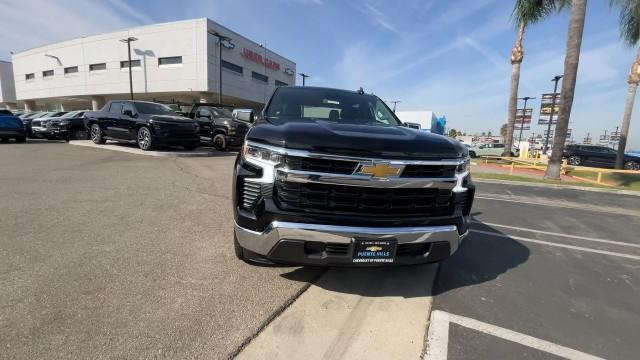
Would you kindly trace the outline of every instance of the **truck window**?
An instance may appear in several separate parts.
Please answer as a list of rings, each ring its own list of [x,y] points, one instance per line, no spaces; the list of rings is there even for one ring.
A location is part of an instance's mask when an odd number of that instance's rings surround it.
[[[120,114],[122,110],[122,103],[118,102],[114,102],[110,105],[109,112],[111,113]]]

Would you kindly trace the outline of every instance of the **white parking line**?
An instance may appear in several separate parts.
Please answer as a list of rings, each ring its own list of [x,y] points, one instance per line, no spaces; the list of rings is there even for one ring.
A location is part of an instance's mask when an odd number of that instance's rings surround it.
[[[640,256],[608,251],[570,245],[556,243],[552,242],[509,235],[493,232],[470,229],[470,233],[471,232],[489,235],[506,238],[509,238],[522,241],[546,245],[559,247],[582,251],[602,254],[606,255],[615,256],[637,260],[640,260]]]
[[[448,347],[449,323],[454,323],[464,327],[497,337],[564,358],[579,360],[601,360],[602,358],[559,345],[550,342],[517,332],[473,319],[453,314],[438,310],[433,310],[431,316],[427,344],[427,351],[424,358],[426,360],[443,360],[447,359]]]
[[[640,244],[635,244],[631,243],[608,240],[595,238],[559,233],[539,230],[535,229],[519,227],[512,226],[492,223],[477,221],[473,221],[473,223],[483,224],[494,227],[498,227],[529,232],[533,232],[543,234],[563,237],[602,243],[640,248]]]

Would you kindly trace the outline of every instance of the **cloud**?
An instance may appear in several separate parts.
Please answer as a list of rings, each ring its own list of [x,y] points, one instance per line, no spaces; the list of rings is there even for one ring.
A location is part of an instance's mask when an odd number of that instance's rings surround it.
[[[392,25],[388,20],[386,15],[375,7],[369,3],[365,3],[363,8],[360,9],[360,11],[369,17],[373,22],[375,24],[387,30],[395,33],[399,33],[395,26]]]

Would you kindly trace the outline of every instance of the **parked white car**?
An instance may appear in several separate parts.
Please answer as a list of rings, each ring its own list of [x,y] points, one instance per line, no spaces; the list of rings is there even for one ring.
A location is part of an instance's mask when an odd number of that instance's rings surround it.
[[[504,149],[504,144],[494,143],[487,144],[473,144],[469,149],[469,154],[471,157],[488,156],[502,156]],[[516,147],[512,147],[511,156],[518,156],[519,151]]]

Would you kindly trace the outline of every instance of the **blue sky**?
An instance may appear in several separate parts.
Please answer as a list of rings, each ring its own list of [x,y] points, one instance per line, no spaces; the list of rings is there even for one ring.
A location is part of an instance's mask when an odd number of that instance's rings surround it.
[[[509,20],[513,2],[504,0],[406,0],[402,1],[362,0],[341,1],[323,0],[257,0],[177,1],[109,0],[101,1],[79,0],[56,1],[50,0],[0,0],[0,13],[4,14],[4,30],[0,35],[0,59],[8,59],[10,50],[17,51],[51,42],[139,25],[193,18],[208,17],[295,61],[299,70],[311,74],[308,84],[353,89],[361,87],[387,100],[401,100],[397,110],[433,110],[439,115],[446,115],[449,126],[470,133],[492,130],[495,134],[506,118],[510,71],[509,54],[517,33]],[[574,139],[581,140],[588,132],[594,137],[620,124],[627,90],[626,77],[637,50],[623,46],[618,37],[617,12],[608,7],[609,0],[591,0],[588,7],[579,74],[570,126],[574,131]],[[520,96],[535,96],[534,115],[538,113],[540,93],[552,91],[551,77],[563,73],[563,66],[568,14],[564,12],[528,29],[524,42],[525,55],[520,86]],[[630,146],[640,149],[640,107],[631,119]],[[533,125],[533,132],[540,133],[543,126]]]

